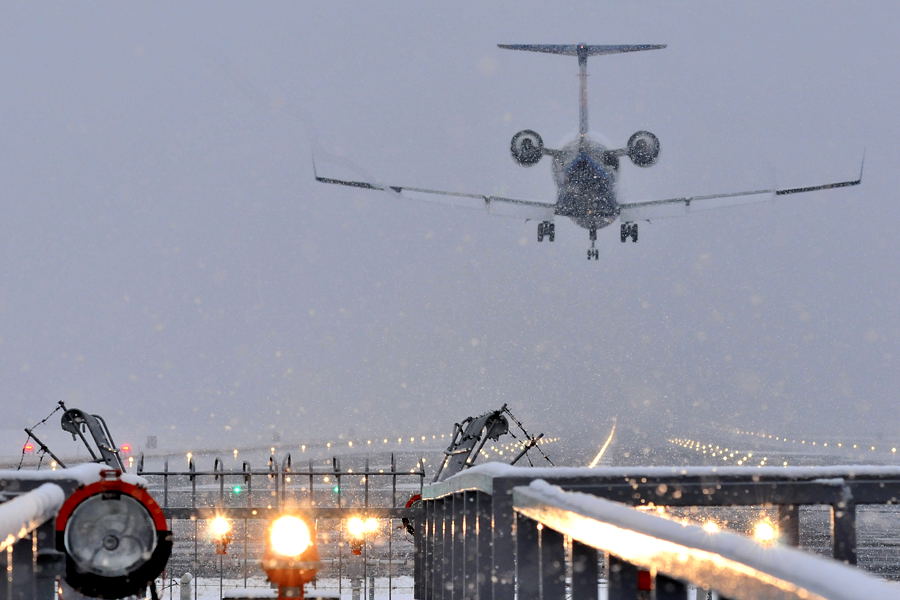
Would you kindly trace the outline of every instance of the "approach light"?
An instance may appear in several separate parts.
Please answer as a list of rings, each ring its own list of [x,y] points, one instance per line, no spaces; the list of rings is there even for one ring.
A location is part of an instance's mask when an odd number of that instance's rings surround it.
[[[377,519],[370,517],[364,519],[358,516],[354,516],[347,520],[347,528],[351,536],[358,538],[363,538],[366,534],[375,532],[378,528],[378,523]]]
[[[132,451],[132,447],[129,443],[125,443],[120,445],[120,451],[125,454],[130,454]]]
[[[764,519],[759,521],[754,525],[753,532],[754,539],[761,544],[768,545],[774,544],[777,540],[779,534],[778,529],[769,519]]]
[[[274,553],[284,557],[293,558],[299,556],[312,545],[312,539],[309,527],[303,519],[292,515],[284,515],[273,522],[270,528],[268,538],[269,546]]]
[[[706,532],[710,534],[718,533],[720,530],[720,526],[714,521],[710,520],[703,522],[702,529]]]
[[[216,538],[220,538],[231,532],[231,524],[224,516],[217,516],[211,520],[209,524],[209,530],[212,536]]]
[[[304,519],[296,515],[286,514],[271,523],[266,536],[266,544],[261,565],[270,581],[277,586],[279,600],[297,599],[302,600],[304,596],[304,586],[315,578],[319,566],[319,554],[309,526]]]
[[[208,530],[216,548],[216,554],[221,555],[227,554],[227,548],[233,539],[231,534],[232,526],[230,521],[221,515],[217,515],[208,523]]]
[[[29,442],[23,445],[23,452],[26,453],[33,453],[34,451],[34,444],[33,444]]]

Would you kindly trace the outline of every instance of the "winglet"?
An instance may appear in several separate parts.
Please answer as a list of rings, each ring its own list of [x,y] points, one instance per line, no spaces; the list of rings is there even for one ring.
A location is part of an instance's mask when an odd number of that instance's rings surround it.
[[[863,150],[861,162],[860,167],[858,182],[861,183],[863,178],[864,165],[866,153],[866,149],[864,148]]]
[[[315,155],[311,152],[311,157],[312,167],[314,175],[314,177],[317,181],[321,181],[318,175],[317,174],[317,170],[315,160]]]

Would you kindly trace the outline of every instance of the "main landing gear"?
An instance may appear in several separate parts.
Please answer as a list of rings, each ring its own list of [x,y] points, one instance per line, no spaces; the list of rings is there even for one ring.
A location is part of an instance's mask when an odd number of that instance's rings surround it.
[[[596,227],[591,227],[589,230],[589,235],[591,243],[591,247],[587,251],[587,260],[599,260],[599,251],[595,248],[595,244],[597,237],[597,231]]]
[[[634,244],[638,241],[638,223],[622,223],[620,231],[620,241],[624,244],[630,236]]]
[[[544,221],[538,224],[537,233],[537,241],[541,243],[546,235],[548,238],[549,242],[553,242],[555,239],[555,224],[551,221]]]

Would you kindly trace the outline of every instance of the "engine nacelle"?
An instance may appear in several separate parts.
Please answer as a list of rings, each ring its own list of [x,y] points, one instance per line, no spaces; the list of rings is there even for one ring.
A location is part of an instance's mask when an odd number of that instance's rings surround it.
[[[627,145],[627,153],[634,165],[641,167],[648,167],[652,165],[657,161],[660,151],[660,143],[656,135],[648,131],[642,131],[635,132],[629,139]]]
[[[529,167],[539,162],[543,155],[543,142],[541,136],[536,132],[532,130],[522,130],[513,136],[511,143],[511,153],[514,159],[519,165]]]

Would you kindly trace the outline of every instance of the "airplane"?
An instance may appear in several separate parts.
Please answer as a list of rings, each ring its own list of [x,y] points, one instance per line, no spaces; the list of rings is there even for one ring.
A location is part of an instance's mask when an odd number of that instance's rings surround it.
[[[638,167],[649,167],[657,162],[660,154],[660,140],[650,131],[641,130],[631,135],[624,148],[608,149],[588,135],[587,58],[592,56],[662,49],[666,44],[593,45],[581,44],[498,44],[498,48],[571,56],[578,58],[580,87],[579,116],[579,133],[575,139],[558,149],[547,148],[538,132],[528,129],[520,131],[511,139],[511,154],[516,163],[524,167],[535,166],[545,155],[552,160],[552,171],[557,190],[555,203],[498,196],[338,179],[320,176],[313,162],[314,176],[320,182],[383,191],[406,197],[408,193],[478,199],[491,213],[502,207],[512,207],[511,215],[537,221],[537,242],[556,240],[554,217],[566,217],[589,232],[591,246],[587,252],[587,259],[599,260],[599,252],[595,246],[598,230],[621,220],[620,240],[623,244],[630,238],[633,243],[638,241],[638,222],[671,216],[671,209],[676,208],[679,215],[689,213],[693,203],[700,203],[705,209],[718,207],[711,200],[744,197],[781,196],[858,185],[862,180],[863,164],[856,179],[792,188],[773,188],[632,202],[618,202],[617,187],[621,157],[626,156]]]

